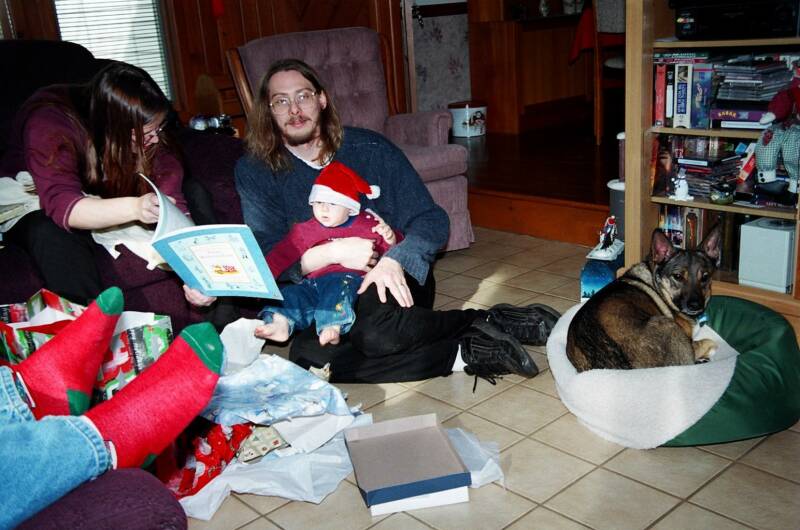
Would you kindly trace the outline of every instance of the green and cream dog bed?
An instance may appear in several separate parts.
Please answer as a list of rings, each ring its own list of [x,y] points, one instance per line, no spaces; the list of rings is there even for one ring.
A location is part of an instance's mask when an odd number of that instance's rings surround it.
[[[624,446],[642,449],[663,446],[682,446],[720,443],[756,437],[789,428],[800,419],[800,353],[793,329],[781,315],[763,306],[738,298],[719,296],[712,298],[707,309],[708,324],[698,329],[696,338],[713,338],[719,347],[710,363],[630,370],[597,369],[578,373],[566,356],[567,329],[580,304],[568,310],[555,325],[547,344],[548,361],[562,402],[590,430],[604,438]]]

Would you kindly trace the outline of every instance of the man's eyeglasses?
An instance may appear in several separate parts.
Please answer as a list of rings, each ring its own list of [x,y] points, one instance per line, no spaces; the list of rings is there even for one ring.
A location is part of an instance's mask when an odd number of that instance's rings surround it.
[[[271,100],[270,105],[273,113],[277,115],[285,114],[289,112],[293,101],[300,109],[306,110],[310,109],[315,101],[316,91],[307,89],[297,92],[293,99],[285,95],[280,95],[276,96]]]

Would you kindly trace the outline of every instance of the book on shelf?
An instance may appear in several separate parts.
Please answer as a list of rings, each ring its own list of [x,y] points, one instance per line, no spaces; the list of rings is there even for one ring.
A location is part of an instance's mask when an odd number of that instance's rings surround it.
[[[666,99],[666,76],[667,64],[658,64],[655,66],[654,97],[654,126],[665,126]]]
[[[709,118],[713,121],[731,121],[754,122],[758,122],[767,112],[766,108],[762,109],[732,108],[720,108],[715,106],[710,109]]]
[[[711,105],[713,93],[713,68],[711,64],[707,63],[697,63],[692,66],[690,94],[689,94],[691,110],[690,117],[690,124],[692,128],[707,129],[710,124],[710,118],[709,113]]]
[[[718,212],[716,216],[711,216],[716,218],[716,223],[720,225],[721,229],[720,253],[719,262],[719,270],[724,271],[735,271],[738,267],[738,241],[735,214],[731,212]]]
[[[703,233],[703,209],[692,207],[682,207],[682,213],[684,241],[685,248],[690,249],[696,248],[698,244],[702,241]]]
[[[710,54],[706,51],[671,51],[669,52],[655,52],[653,55],[653,60],[654,64],[668,64],[683,63],[706,62],[709,60]]]
[[[652,148],[650,166],[650,189],[651,195],[659,195],[666,194],[669,188],[671,174],[673,165],[669,138],[672,136],[663,134],[654,136],[652,143]]]
[[[755,152],[756,142],[750,142],[742,156],[740,170],[737,176],[737,180],[739,183],[743,183],[749,179],[755,168],[755,161],[756,163]]]
[[[750,215],[738,215],[732,212],[724,212],[691,206],[683,206],[662,204],[659,213],[659,227],[676,247],[683,248],[695,248],[715,225],[720,225],[721,232],[720,249],[720,262],[719,271],[735,271],[738,263],[738,251],[737,232],[738,226]]]
[[[690,99],[691,93],[691,86],[693,65],[680,63],[675,65],[675,87],[673,127],[678,128],[678,127],[691,128],[691,114],[692,108]]]
[[[749,121],[727,120],[713,120],[712,125],[717,128],[740,129],[748,129],[759,130],[768,128],[770,124],[762,124],[758,121]]]
[[[282,297],[271,272],[251,230],[248,226],[231,224],[197,225],[170,201],[149,178],[140,174],[155,192],[159,202],[159,217],[151,244],[161,257],[189,287],[196,289],[209,296],[238,296],[264,298],[281,300]]]
[[[673,127],[674,109],[674,100],[675,78],[675,69],[673,64],[666,65],[665,80],[665,116],[664,127]]]
[[[660,210],[659,223],[659,227],[675,247],[684,248],[683,212],[681,206],[666,204],[662,204]]]
[[[706,167],[711,168],[723,164],[737,162],[742,158],[737,153],[723,153],[722,155],[715,157],[706,156],[704,157],[693,157],[687,156],[677,158],[677,164],[684,165]]]

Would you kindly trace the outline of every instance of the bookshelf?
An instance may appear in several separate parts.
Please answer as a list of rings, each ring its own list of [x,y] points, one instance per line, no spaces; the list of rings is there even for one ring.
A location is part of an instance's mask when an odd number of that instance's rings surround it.
[[[725,129],[698,129],[676,128],[654,126],[650,128],[650,132],[656,134],[662,133],[667,134],[690,136],[716,136],[729,138],[756,139],[759,137],[760,131],[755,130]]]
[[[653,127],[653,51],[674,50],[737,48],[763,48],[766,52],[772,47],[796,46],[800,50],[800,37],[787,38],[704,41],[679,41],[674,38],[674,14],[667,0],[626,0],[626,93],[625,126],[626,133],[625,154],[626,195],[625,202],[626,236],[625,265],[630,266],[640,261],[649,251],[652,230],[658,226],[659,209],[661,204],[672,204],[765,217],[795,220],[795,238],[800,234],[797,212],[735,205],[718,205],[706,201],[678,202],[664,197],[650,196],[650,164],[653,137],[661,133],[695,136],[717,136],[727,138],[757,139],[760,131],[710,129],[706,130],[658,127]],[[781,313],[792,323],[796,330],[800,330],[800,290],[797,285],[800,278],[797,258],[795,264],[795,286],[793,294],[785,294],[739,285],[734,281],[714,281],[714,293],[742,297],[768,306]],[[795,253],[798,246],[796,238]]]
[[[782,38],[768,38],[758,39],[738,40],[698,41],[682,41],[670,39],[657,39],[652,42],[652,48],[657,49],[694,49],[727,48],[747,46],[754,46],[763,47],[800,45],[800,37],[786,37]]]

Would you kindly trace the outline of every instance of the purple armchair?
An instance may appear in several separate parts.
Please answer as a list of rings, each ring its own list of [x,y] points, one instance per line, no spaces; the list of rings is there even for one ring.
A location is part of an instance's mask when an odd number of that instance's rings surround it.
[[[249,113],[253,106],[253,94],[257,93],[261,79],[274,61],[286,58],[296,58],[304,61],[317,71],[327,86],[344,124],[373,130],[382,133],[401,148],[421,177],[436,203],[446,211],[450,219],[450,235],[446,250],[467,248],[474,239],[467,203],[467,181],[464,175],[467,168],[467,153],[463,146],[447,143],[452,117],[447,110],[390,115],[380,35],[369,28],[355,27],[274,35],[251,41],[240,47],[228,51],[228,59],[235,85],[245,112]]]

